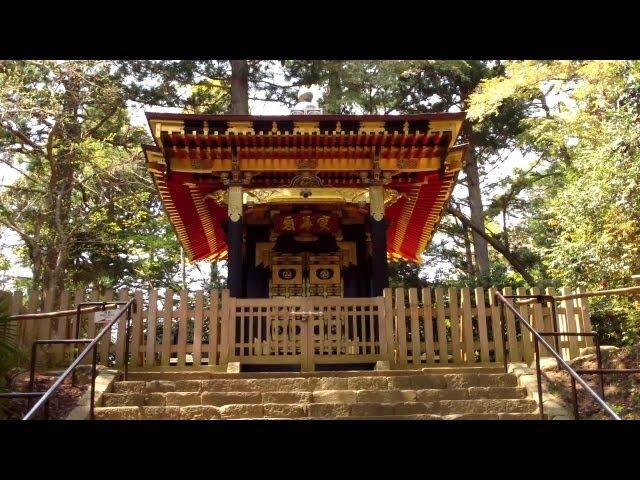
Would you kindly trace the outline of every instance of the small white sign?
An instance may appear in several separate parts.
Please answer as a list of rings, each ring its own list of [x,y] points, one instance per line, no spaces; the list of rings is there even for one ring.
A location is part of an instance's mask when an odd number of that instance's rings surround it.
[[[94,313],[94,323],[99,324],[105,324],[112,320],[112,319],[116,317],[121,310],[119,309],[112,309],[110,310],[98,311]]]

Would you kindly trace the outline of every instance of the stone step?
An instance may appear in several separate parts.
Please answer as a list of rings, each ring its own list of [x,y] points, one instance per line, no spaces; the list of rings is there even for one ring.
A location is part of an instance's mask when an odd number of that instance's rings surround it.
[[[272,392],[212,392],[206,391],[182,392],[151,392],[139,393],[139,389],[116,388],[116,393],[103,393],[103,406],[164,406],[205,405],[222,406],[230,404],[265,403],[285,404],[300,403],[342,403],[375,402],[387,403],[400,402],[429,402],[441,400],[517,399],[526,398],[526,389],[521,387],[471,387],[467,389],[380,390],[317,390],[313,392],[280,391]]]
[[[422,417],[434,419],[438,416],[445,420],[459,420],[482,419],[488,420],[511,419],[537,419],[535,402],[531,400],[446,400],[446,401],[426,403],[412,402],[384,403],[369,402],[357,403],[265,404],[232,404],[219,407],[209,405],[151,406],[95,407],[96,420],[156,420],[160,419],[177,420],[247,419],[254,418],[364,418],[368,419],[388,417],[415,419]]]
[[[541,420],[539,413],[497,413],[499,414],[491,413],[476,413],[472,414],[457,414],[443,415],[442,420]],[[549,419],[548,418],[545,414],[545,419]]]
[[[226,391],[231,392],[280,392],[284,391],[299,392],[310,392],[320,390],[379,390],[402,389],[406,390],[441,389],[468,389],[474,387],[496,387],[505,388],[518,386],[516,375],[503,373],[481,374],[458,373],[456,374],[424,374],[393,376],[308,377],[256,378],[252,379],[238,378],[210,379],[195,379],[170,381],[164,380],[115,382],[114,393],[142,393],[175,391],[182,392]],[[480,389],[473,394],[479,395]]]
[[[360,416],[341,417],[340,420],[540,420],[539,414],[535,413],[502,413],[500,414],[465,414],[443,415],[421,414],[405,415]],[[321,419],[318,417],[308,417],[308,419]]]
[[[138,381],[167,380],[169,381],[184,380],[231,379],[252,379],[295,378],[340,377],[385,376],[403,376],[433,374],[494,374],[504,373],[503,366],[486,366],[457,366],[429,367],[407,370],[374,370],[336,371],[292,372],[250,372],[232,373],[202,370],[152,371],[129,371],[129,380]]]
[[[104,393],[102,397],[102,403],[104,407],[114,407],[137,406],[143,406],[145,403],[145,395],[141,393]]]
[[[445,400],[434,402],[392,402],[388,403],[376,402],[287,404],[283,403],[260,403],[228,404],[223,406],[199,405],[143,406],[139,405],[95,407],[96,419],[180,419],[287,418],[331,418],[354,417],[380,417],[398,415],[442,415],[444,419],[499,418],[501,414],[505,418],[505,414],[534,414],[537,409],[536,401],[524,399],[487,399],[483,400]]]
[[[526,399],[488,399],[466,400],[442,400],[437,402],[440,413],[444,415],[455,414],[493,414],[532,413],[536,412],[538,408],[536,401],[532,399]]]

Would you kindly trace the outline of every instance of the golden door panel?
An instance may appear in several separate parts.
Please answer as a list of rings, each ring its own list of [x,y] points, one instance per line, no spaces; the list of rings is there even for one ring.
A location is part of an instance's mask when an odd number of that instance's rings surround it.
[[[288,264],[284,264],[280,265],[272,265],[272,285],[299,285],[303,283],[302,265]]]
[[[312,285],[335,285],[341,283],[341,277],[340,266],[336,264],[318,264],[309,266],[309,283]]]

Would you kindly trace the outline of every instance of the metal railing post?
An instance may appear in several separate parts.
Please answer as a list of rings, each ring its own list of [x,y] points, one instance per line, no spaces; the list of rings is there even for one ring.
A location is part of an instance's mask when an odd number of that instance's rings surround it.
[[[578,402],[577,393],[577,389],[576,382],[574,377],[571,377],[571,381],[573,397],[573,401],[574,417],[575,420],[579,420]]]
[[[125,331],[125,342],[124,365],[124,380],[127,381],[128,379],[129,354],[130,332],[131,321],[132,315],[132,306],[130,305],[127,309],[127,313]]]
[[[28,391],[33,392],[34,385],[35,381],[36,354],[37,354],[37,341],[34,341],[32,345],[31,355],[30,368],[30,378],[28,386]],[[27,400],[27,408],[30,409],[31,407],[31,400],[29,397]]]
[[[602,359],[600,345],[598,335],[594,335],[596,351],[597,363],[598,370],[600,371],[599,373],[601,392],[601,396],[604,401],[605,399],[604,376],[602,369]]]
[[[539,407],[540,413],[540,418],[544,420],[543,392],[542,394],[542,377],[540,365],[540,354],[538,338],[534,334],[534,345],[536,361],[536,368],[538,392]]]
[[[95,383],[96,377],[97,355],[97,348],[94,346],[92,353],[92,360],[91,383],[90,406],[90,419],[93,420],[95,419],[94,409],[95,401]]]
[[[496,292],[495,301],[501,305],[500,313],[500,328],[502,337],[503,353],[503,364],[505,373],[508,373],[508,358],[509,349],[507,346],[507,337],[505,329],[505,324],[504,320],[505,318],[504,305],[499,300],[498,296],[498,292]]]

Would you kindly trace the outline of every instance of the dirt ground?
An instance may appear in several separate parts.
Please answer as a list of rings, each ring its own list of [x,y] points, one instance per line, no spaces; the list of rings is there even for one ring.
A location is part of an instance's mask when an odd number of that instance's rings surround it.
[[[87,385],[72,386],[70,377],[60,387],[57,392],[51,400],[49,410],[49,419],[64,419],[76,405],[80,396],[87,390]],[[19,420],[28,412],[26,399],[13,399],[4,402],[2,407],[5,420]],[[28,391],[29,376],[29,372],[21,372],[10,376],[9,391]],[[34,387],[33,391],[46,391],[57,379],[57,375],[36,374]],[[36,399],[31,399],[31,406],[35,403]]]
[[[640,419],[640,374],[616,375],[604,375],[604,386],[605,400],[620,417],[626,419]],[[628,347],[602,352],[603,362],[603,368],[613,368],[640,369],[640,345],[632,347]],[[564,370],[558,372],[556,368],[546,369],[544,373],[549,381],[550,392],[562,397],[569,407],[572,408],[573,400],[570,377]],[[579,415],[581,419],[606,419],[610,418],[583,388],[578,385],[578,395]],[[576,369],[597,369],[597,362],[595,354],[591,354],[575,358],[569,364]],[[596,393],[601,394],[600,380],[598,375],[582,375],[586,382]]]

